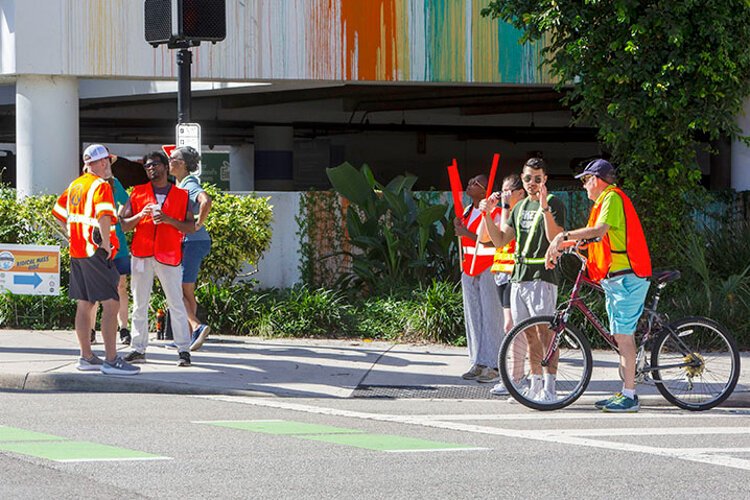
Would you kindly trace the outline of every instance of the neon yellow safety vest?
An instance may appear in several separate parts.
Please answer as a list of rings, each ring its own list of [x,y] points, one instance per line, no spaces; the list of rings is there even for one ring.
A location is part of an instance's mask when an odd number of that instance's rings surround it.
[[[529,248],[543,215],[543,210],[540,204],[532,222],[532,225],[527,236],[523,249],[521,251],[519,246],[517,246],[515,260],[517,263],[542,265],[546,262],[544,257],[535,257],[531,258],[527,257],[530,248]],[[527,197],[522,203],[516,215],[515,227],[516,231],[516,241],[520,241],[520,220],[529,198]],[[550,193],[547,198],[548,202],[554,197]]]

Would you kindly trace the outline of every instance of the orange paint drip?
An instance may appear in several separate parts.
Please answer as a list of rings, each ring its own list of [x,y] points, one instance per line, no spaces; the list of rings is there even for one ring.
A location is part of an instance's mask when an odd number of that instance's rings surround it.
[[[342,42],[346,48],[344,77],[361,80],[393,80],[396,73],[397,35],[397,0],[341,0],[341,19],[344,29]]]

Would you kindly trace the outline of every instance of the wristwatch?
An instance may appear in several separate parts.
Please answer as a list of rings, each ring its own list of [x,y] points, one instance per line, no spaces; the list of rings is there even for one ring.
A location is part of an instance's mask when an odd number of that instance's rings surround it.
[[[568,241],[569,237],[569,235],[567,231],[565,231],[561,234],[563,234],[563,241]]]
[[[541,209],[545,212],[547,212],[551,213],[551,206],[548,205],[547,207]]]
[[[505,209],[510,209],[510,205],[508,203],[504,203],[503,205],[502,203],[502,208]]]

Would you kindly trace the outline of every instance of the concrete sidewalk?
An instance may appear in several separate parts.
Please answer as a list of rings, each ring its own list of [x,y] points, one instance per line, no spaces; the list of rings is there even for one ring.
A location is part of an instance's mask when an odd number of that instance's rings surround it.
[[[189,394],[220,394],[316,398],[333,397],[468,399],[490,399],[489,389],[492,385],[463,380],[460,376],[468,367],[467,349],[438,345],[418,345],[356,340],[270,339],[247,337],[211,336],[200,351],[192,353],[192,368],[176,367],[177,351],[165,348],[163,341],[152,341],[140,375],[128,377],[113,377],[94,372],[79,372],[76,368],[79,353],[75,333],[68,331],[34,331],[0,330],[0,390],[122,392]],[[594,355],[595,365],[591,383],[581,402],[588,402],[621,388],[617,372],[618,358],[610,351],[596,351]],[[745,353],[742,360],[742,371],[737,389],[725,406],[750,406],[750,353]],[[645,404],[668,404],[658,393],[654,386],[642,385],[637,389]],[[103,345],[97,344],[93,349],[102,356]],[[118,349],[123,355],[130,351],[126,345]]]

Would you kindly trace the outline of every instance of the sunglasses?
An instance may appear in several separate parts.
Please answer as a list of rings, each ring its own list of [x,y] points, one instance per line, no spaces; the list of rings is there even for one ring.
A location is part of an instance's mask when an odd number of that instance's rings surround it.
[[[526,175],[522,177],[523,182],[527,183],[531,183],[533,179],[533,183],[540,184],[543,182],[543,176],[538,176],[540,175],[534,176],[530,175]]]
[[[145,169],[158,166],[161,165],[165,165],[161,162],[159,161],[152,161],[145,164],[144,165],[144,169]]]
[[[482,189],[486,189],[487,188],[478,181],[479,180],[474,179],[470,179],[467,185],[476,185],[482,188]]]
[[[593,176],[592,174],[589,174],[582,176],[580,179],[583,185],[586,185],[588,182]]]

